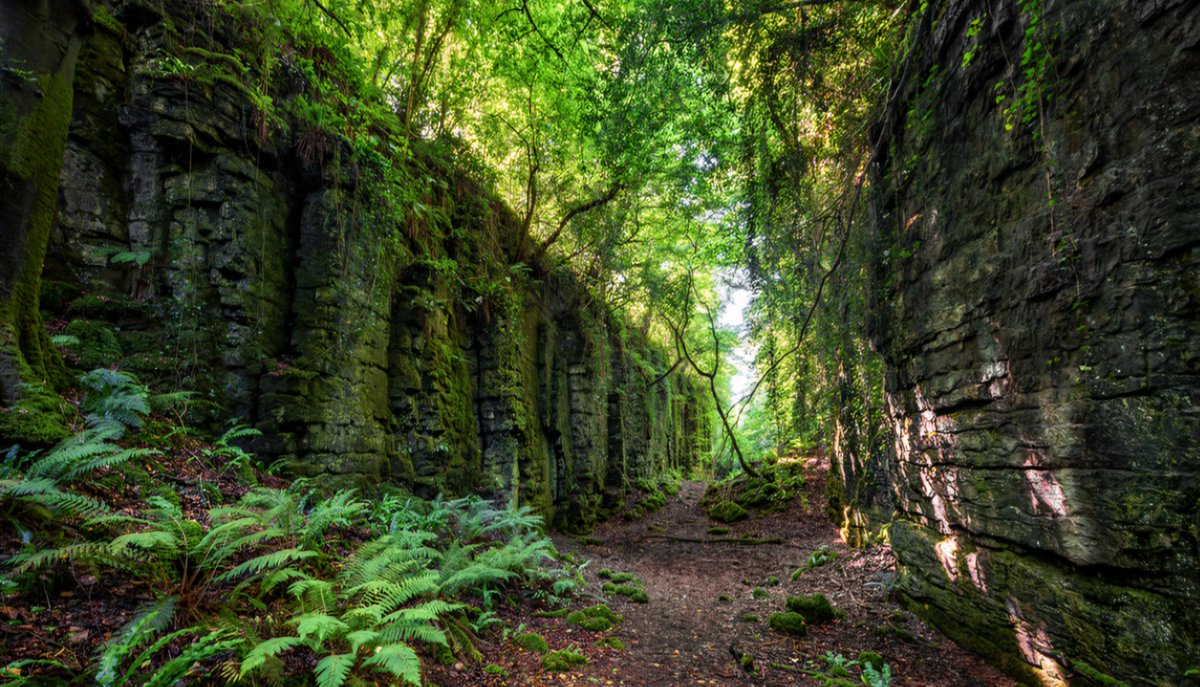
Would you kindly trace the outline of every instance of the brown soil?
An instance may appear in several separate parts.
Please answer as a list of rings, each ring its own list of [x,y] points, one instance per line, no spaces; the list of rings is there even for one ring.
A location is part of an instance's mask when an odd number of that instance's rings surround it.
[[[677,498],[670,499],[667,506],[639,521],[614,520],[599,527],[586,545],[573,538],[555,535],[559,549],[589,560],[587,577],[599,591],[598,571],[604,569],[633,573],[643,582],[651,602],[640,605],[615,596],[606,603],[626,619],[608,634],[625,642],[625,651],[594,646],[604,635],[568,627],[559,619],[529,619],[516,609],[506,623],[511,628],[522,622],[548,639],[552,650],[573,646],[588,656],[591,663],[567,673],[542,672],[537,656],[515,648],[498,636],[483,644],[484,662],[478,665],[436,670],[428,682],[440,685],[619,685],[644,686],[725,685],[819,685],[825,682],[804,672],[828,669],[822,657],[827,651],[853,658],[861,651],[879,652],[891,667],[893,686],[1009,687],[1017,684],[918,620],[890,598],[889,586],[895,575],[892,554],[886,546],[854,550],[844,546],[820,506],[824,496],[824,471],[814,470],[806,486],[808,506],[797,500],[785,511],[757,515],[728,527],[732,537],[779,538],[779,544],[707,543],[709,528],[720,524],[710,521],[698,505],[706,485],[687,481]],[[846,617],[826,625],[810,626],[806,638],[796,640],[770,631],[766,617],[784,609],[786,596],[824,593]],[[809,570],[792,582],[791,574],[822,544],[839,555],[835,562]],[[744,672],[736,658],[745,652],[753,656],[756,673]],[[496,664],[509,674],[504,678],[482,672],[483,665]],[[752,598],[756,587],[766,592],[766,598]],[[765,584],[771,575],[779,579],[778,586]],[[860,682],[855,668],[850,681]]]

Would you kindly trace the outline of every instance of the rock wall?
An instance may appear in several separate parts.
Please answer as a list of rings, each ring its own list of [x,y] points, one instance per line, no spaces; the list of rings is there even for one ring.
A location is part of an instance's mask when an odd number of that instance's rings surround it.
[[[414,142],[401,172],[389,171],[336,136],[272,118],[222,66],[237,58],[215,52],[231,38],[188,29],[186,8],[166,18],[148,4],[128,3],[117,17],[101,9],[80,54],[74,115],[63,168],[59,210],[44,273],[43,299],[56,328],[80,340],[68,357],[77,367],[117,364],[165,387],[197,389],[218,403],[213,419],[236,416],[262,430],[258,452],[324,484],[405,485],[424,495],[478,493],[533,507],[566,527],[586,528],[613,505],[629,479],[695,463],[707,440],[702,399],[684,375],[650,387],[665,365],[664,355],[622,325],[570,275],[519,261],[520,224],[506,207],[477,183],[453,149]],[[303,82],[281,86],[303,92]]]
[[[878,316],[871,335],[888,363],[886,387],[895,442],[888,469],[898,512],[890,534],[900,568],[898,592],[905,601],[961,643],[990,656],[1031,684],[1094,684],[1105,674],[1132,684],[1178,685],[1185,670],[1200,666],[1200,237],[1200,3],[1175,0],[1033,0],[989,2],[941,0],[914,27],[911,58],[903,67],[903,87],[879,129],[883,143],[874,168]]]

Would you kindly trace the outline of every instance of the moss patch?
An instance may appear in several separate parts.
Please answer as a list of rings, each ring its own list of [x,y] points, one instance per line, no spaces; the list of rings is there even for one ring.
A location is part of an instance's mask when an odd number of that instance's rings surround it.
[[[883,657],[877,653],[868,651],[864,651],[859,653],[856,660],[861,666],[870,666],[877,671],[881,671],[885,663]]]
[[[831,622],[839,617],[839,613],[823,594],[818,593],[805,597],[788,597],[786,602],[787,610],[800,614],[808,622],[812,624],[823,624]]]
[[[620,614],[615,613],[605,605],[601,604],[567,614],[567,624],[575,625],[585,630],[603,632],[622,622],[623,618]]]
[[[626,647],[625,643],[620,639],[616,637],[605,637],[595,642],[595,646],[612,648],[618,650],[624,650]]]
[[[636,576],[631,573],[623,572],[618,572],[607,569],[602,569],[596,574],[599,578],[607,580],[617,584],[622,584],[635,581],[637,580]]]
[[[768,620],[768,624],[771,629],[780,633],[795,637],[801,637],[805,636],[807,629],[804,617],[797,613],[789,612],[776,613],[771,615]]]
[[[513,636],[512,639],[513,644],[527,651],[542,654],[547,653],[549,649],[547,641],[540,634],[534,633],[521,633]]]
[[[736,503],[729,501],[719,501],[708,509],[708,515],[711,519],[726,523],[730,523],[742,520],[748,517],[749,513],[746,509]]]
[[[624,585],[618,585],[611,583],[605,583],[602,588],[603,593],[610,595],[623,596],[636,603],[648,603],[649,599],[645,591],[639,587]]]
[[[569,670],[574,667],[588,664],[589,660],[582,653],[569,649],[551,652],[542,658],[542,668],[550,671],[561,672]]]

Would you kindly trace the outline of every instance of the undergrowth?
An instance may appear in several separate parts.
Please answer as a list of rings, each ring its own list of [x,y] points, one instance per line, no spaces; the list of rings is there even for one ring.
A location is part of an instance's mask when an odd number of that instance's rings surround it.
[[[328,494],[303,481],[264,483],[242,441],[256,432],[239,423],[197,451],[189,431],[168,431],[165,435],[192,442],[187,452],[158,433],[170,421],[154,414],[159,400],[132,375],[100,369],[84,376],[83,421],[75,434],[45,452],[6,451],[0,464],[0,517],[8,534],[0,538],[0,589],[5,607],[81,593],[137,597],[131,618],[83,662],[26,657],[0,667],[0,684],[55,684],[90,681],[106,686],[206,683],[290,684],[308,672],[320,687],[379,681],[420,684],[424,658],[470,661],[479,656],[474,643],[499,622],[492,610],[506,595],[526,590],[548,605],[559,605],[583,583],[579,570],[562,564],[538,517],[527,509],[509,510],[477,498],[423,500],[396,494],[369,501],[351,489]],[[239,479],[234,494],[211,490],[212,504],[180,498],[171,467],[199,470],[209,481]],[[141,430],[153,422],[155,437]]]

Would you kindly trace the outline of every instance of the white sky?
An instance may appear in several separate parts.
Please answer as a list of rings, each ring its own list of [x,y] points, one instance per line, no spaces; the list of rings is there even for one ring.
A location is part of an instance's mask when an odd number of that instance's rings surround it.
[[[726,363],[736,368],[731,382],[732,401],[740,400],[750,390],[756,379],[752,362],[756,352],[754,347],[749,343],[746,322],[746,314],[753,297],[752,291],[741,286],[741,275],[734,273],[721,276],[717,289],[721,300],[721,310],[717,321],[722,325],[731,328],[739,333],[740,343],[734,350],[729,352],[725,359]]]

